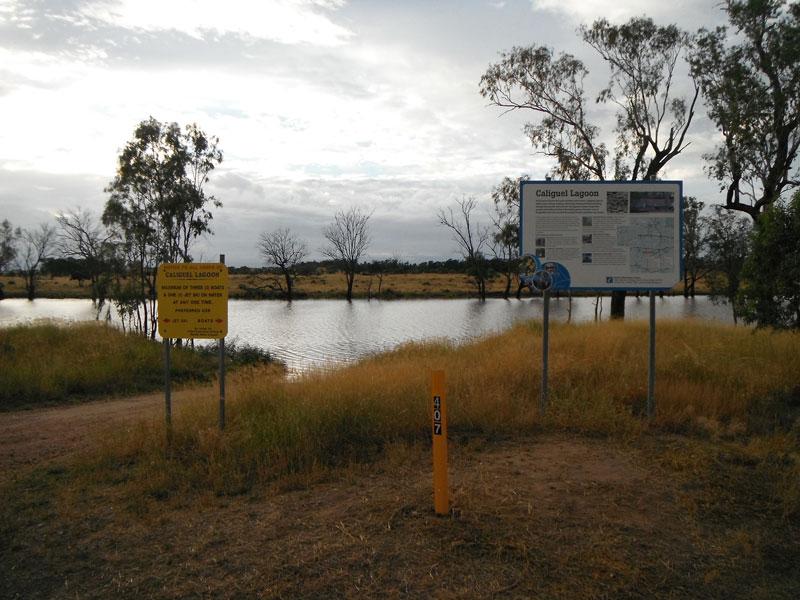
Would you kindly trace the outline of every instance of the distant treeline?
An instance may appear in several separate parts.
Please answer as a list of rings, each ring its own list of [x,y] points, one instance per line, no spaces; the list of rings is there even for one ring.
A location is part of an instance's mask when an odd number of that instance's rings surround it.
[[[441,261],[425,261],[413,263],[396,259],[386,259],[361,262],[358,267],[360,272],[366,274],[410,274],[427,273],[464,274],[468,273],[469,266],[467,260],[452,258]],[[341,269],[340,262],[331,260],[321,260],[317,261],[305,261],[297,264],[295,269],[298,276],[303,276],[335,272]],[[265,267],[256,267],[243,266],[239,267],[229,267],[229,272],[233,274],[244,274],[249,275],[269,272],[273,270]],[[502,272],[504,263],[499,259],[487,259],[490,268],[497,272]]]
[[[466,260],[452,258],[440,261],[424,261],[414,263],[397,259],[376,260],[361,263],[358,270],[365,274],[417,274],[422,273],[467,274],[469,266]],[[87,260],[72,258],[53,258],[44,260],[41,271],[44,276],[67,277],[80,281],[89,279],[91,271]],[[315,260],[298,263],[296,269],[297,275],[302,276],[336,272],[341,268],[337,261],[329,260]],[[267,267],[229,266],[229,273],[234,274],[250,275],[267,273],[275,270]],[[496,272],[503,272],[504,264],[501,259],[487,259],[490,269]]]

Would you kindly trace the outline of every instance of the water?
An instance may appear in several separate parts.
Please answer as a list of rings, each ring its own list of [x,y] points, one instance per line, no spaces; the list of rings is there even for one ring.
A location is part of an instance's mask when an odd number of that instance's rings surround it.
[[[490,333],[504,330],[521,320],[542,317],[542,301],[538,298],[519,300],[490,299],[483,303],[469,299],[442,299],[385,301],[301,300],[292,302],[231,300],[229,304],[229,338],[265,348],[287,363],[291,370],[298,371],[347,363],[370,354],[391,349],[405,342],[443,338],[459,342]],[[43,319],[75,321],[94,320],[95,314],[90,301],[77,299],[41,299],[31,302],[19,299],[0,300],[0,327]],[[666,297],[656,299],[657,319],[695,318],[732,322],[730,307],[713,304],[706,296],[688,300],[681,297]],[[595,316],[595,298],[573,298],[571,318],[573,322],[592,321]],[[648,298],[629,297],[626,304],[626,319],[648,319]],[[567,321],[569,300],[552,298],[551,320]],[[602,319],[609,318],[610,298],[603,298]]]

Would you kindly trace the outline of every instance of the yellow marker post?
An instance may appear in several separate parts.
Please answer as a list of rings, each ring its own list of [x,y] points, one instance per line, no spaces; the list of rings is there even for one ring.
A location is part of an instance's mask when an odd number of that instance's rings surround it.
[[[435,512],[441,516],[449,513],[449,495],[447,466],[448,462],[447,453],[447,430],[445,380],[445,371],[436,369],[432,374],[432,384],[431,388],[432,406],[433,469],[434,491],[434,504]]]

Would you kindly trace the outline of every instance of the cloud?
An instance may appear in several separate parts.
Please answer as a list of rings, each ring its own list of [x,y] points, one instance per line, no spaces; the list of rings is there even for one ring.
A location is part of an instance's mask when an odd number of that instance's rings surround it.
[[[675,22],[682,27],[692,30],[707,24],[716,24],[720,17],[719,4],[692,0],[673,0],[669,2],[642,2],[642,0],[616,0],[612,3],[605,0],[530,0],[534,11],[546,12],[564,15],[577,23],[589,23],[597,19],[605,18],[614,23],[624,22],[633,17],[648,16],[659,22]]]
[[[333,22],[327,14],[340,7],[342,3],[313,0],[227,0],[223,2],[210,2],[202,0],[123,0],[90,2],[80,10],[80,15],[130,29],[141,29],[147,31],[176,30],[198,38],[202,38],[227,33],[244,34],[254,38],[270,40],[286,44],[307,44],[332,47],[344,44],[354,35],[351,31]]]

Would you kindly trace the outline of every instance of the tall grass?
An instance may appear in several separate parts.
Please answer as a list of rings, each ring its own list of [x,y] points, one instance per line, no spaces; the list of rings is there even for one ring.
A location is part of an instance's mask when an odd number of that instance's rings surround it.
[[[641,416],[647,385],[647,325],[617,322],[579,325],[555,325],[551,333],[550,405],[544,418],[538,414],[542,333],[537,323],[520,324],[506,333],[457,347],[446,343],[411,344],[331,373],[313,373],[291,381],[253,369],[234,378],[229,405],[229,429],[222,435],[217,432],[214,407],[194,409],[176,418],[170,452],[164,452],[164,431],[157,426],[145,426],[101,449],[94,459],[113,468],[133,464],[130,477],[155,497],[188,488],[210,488],[222,493],[244,491],[257,481],[375,457],[386,444],[430,439],[428,396],[429,374],[433,368],[446,370],[450,433],[511,436],[549,429],[572,430],[594,435],[634,437],[646,430],[700,432],[704,435],[740,435],[790,426],[786,419],[800,402],[800,335],[779,333],[698,322],[660,322],[658,331],[657,414],[650,422]]]
[[[120,395],[156,389],[163,385],[164,370],[161,344],[144,339],[140,336],[127,334],[106,325],[97,323],[83,323],[66,326],[53,324],[41,323],[0,329],[0,410],[107,394]],[[171,374],[175,381],[209,381],[217,370],[217,359],[213,354],[206,352],[195,352],[185,348],[176,348],[171,355]],[[263,353],[256,357],[248,348],[233,344],[232,349],[236,361],[267,360]]]

